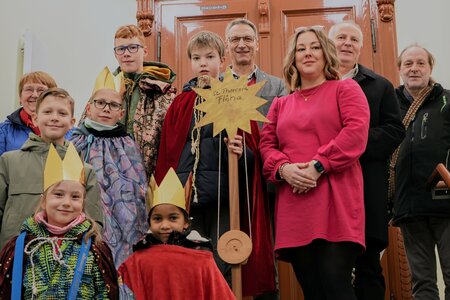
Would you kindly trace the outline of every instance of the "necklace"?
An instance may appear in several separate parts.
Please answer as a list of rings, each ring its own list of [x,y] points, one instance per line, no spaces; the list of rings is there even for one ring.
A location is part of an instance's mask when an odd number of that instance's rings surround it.
[[[299,95],[303,98],[306,103],[310,97],[311,98],[316,92],[317,94],[317,91],[321,89],[322,86],[325,81],[324,81],[318,85],[314,87],[309,89],[309,90],[314,89],[314,91],[308,95],[306,96],[303,94],[301,89],[298,90]]]

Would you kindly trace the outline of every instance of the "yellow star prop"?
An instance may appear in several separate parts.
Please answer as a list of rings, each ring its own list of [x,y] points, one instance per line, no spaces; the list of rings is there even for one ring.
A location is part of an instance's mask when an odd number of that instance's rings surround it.
[[[225,128],[229,137],[234,137],[239,128],[251,134],[250,120],[268,122],[268,120],[256,109],[267,102],[267,101],[255,95],[264,85],[267,81],[263,81],[247,87],[247,76],[242,76],[238,79],[234,78],[231,72],[231,69],[227,68],[223,81],[211,78],[211,89],[194,88],[195,92],[206,100],[194,108],[207,114],[197,123],[196,127],[201,127],[213,122],[213,135],[215,136]]]

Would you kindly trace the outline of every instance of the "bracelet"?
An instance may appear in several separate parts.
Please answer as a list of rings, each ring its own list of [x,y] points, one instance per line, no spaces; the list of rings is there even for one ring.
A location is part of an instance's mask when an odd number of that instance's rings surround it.
[[[278,172],[281,179],[283,180],[285,179],[282,174],[283,170],[286,165],[289,165],[289,163],[285,162],[287,163],[284,163],[279,167]]]

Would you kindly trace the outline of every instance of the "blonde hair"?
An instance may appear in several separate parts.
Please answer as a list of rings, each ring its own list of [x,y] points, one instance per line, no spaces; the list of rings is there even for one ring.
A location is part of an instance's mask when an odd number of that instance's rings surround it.
[[[115,35],[115,39],[121,38],[126,39],[138,38],[142,45],[143,46],[145,47],[145,38],[143,33],[139,28],[138,26],[134,25],[124,25],[120,27],[116,31]]]
[[[189,41],[187,45],[187,53],[190,60],[191,58],[192,52],[194,48],[200,48],[200,49],[209,47],[216,50],[222,59],[225,55],[225,46],[223,41],[221,37],[215,33],[208,31],[201,31],[192,36]]]
[[[82,211],[85,215],[87,220],[91,223],[91,227],[89,229],[86,233],[85,239],[86,243],[87,241],[90,237],[93,237],[93,242],[98,245],[102,242],[102,238],[100,229],[95,220],[91,217],[89,215],[85,210],[86,202],[86,190],[84,187],[83,200],[83,206]],[[38,205],[35,210],[35,214],[36,214],[41,211],[45,211],[42,208],[43,203],[46,199],[48,191],[51,189],[57,188],[61,183],[63,181],[59,181],[48,188],[41,194],[41,197]],[[85,185],[82,186],[85,187]]]
[[[339,80],[338,65],[339,67],[335,45],[326,35],[323,29],[316,26],[311,27],[299,27],[289,41],[287,53],[284,59],[283,70],[283,76],[290,90],[293,91],[301,86],[301,79],[299,71],[296,67],[295,59],[297,39],[302,34],[306,32],[313,32],[317,37],[320,45],[322,49],[325,62],[324,71],[325,78],[328,80]]]
[[[74,101],[67,91],[61,88],[50,88],[40,94],[36,101],[36,114],[39,110],[39,108],[44,100],[49,96],[57,97],[58,98],[67,100],[69,104],[71,114],[72,118],[74,114]]]

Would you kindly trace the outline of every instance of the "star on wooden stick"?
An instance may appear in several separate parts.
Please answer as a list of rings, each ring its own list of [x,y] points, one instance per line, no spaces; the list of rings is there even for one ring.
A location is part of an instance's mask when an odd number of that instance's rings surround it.
[[[213,136],[216,136],[225,128],[229,137],[234,136],[239,128],[251,134],[251,129],[250,120],[268,122],[268,119],[256,109],[266,103],[267,101],[255,95],[264,85],[267,81],[263,81],[247,87],[247,76],[242,76],[238,79],[234,78],[230,68],[227,68],[223,81],[211,78],[211,89],[193,88],[196,93],[206,100],[194,108],[207,114],[197,123],[196,127],[201,127],[213,122]]]

